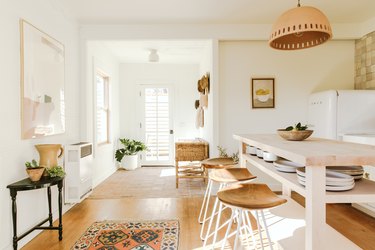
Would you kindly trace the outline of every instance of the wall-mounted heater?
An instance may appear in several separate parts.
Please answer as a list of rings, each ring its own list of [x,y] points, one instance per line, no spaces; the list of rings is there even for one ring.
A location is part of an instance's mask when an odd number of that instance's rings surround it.
[[[66,172],[64,192],[65,194],[65,203],[77,203],[84,199],[92,190],[93,161],[93,147],[92,143],[84,142],[73,144],[65,146],[65,170]]]

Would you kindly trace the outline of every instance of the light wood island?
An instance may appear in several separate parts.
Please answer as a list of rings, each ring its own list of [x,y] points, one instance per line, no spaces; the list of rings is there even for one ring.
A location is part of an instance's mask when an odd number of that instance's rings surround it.
[[[356,182],[355,186],[351,191],[335,192],[325,192],[325,166],[375,165],[375,146],[363,145],[345,142],[313,138],[302,141],[287,141],[274,134],[243,134],[241,135],[234,135],[234,139],[239,140],[240,154],[240,165],[245,166],[248,162],[252,167],[256,167],[282,184],[284,195],[290,196],[291,190],[295,191],[305,197],[306,204],[306,208],[299,207],[290,199],[289,205],[299,213],[304,213],[305,225],[304,236],[302,240],[292,237],[297,237],[298,233],[295,233],[288,242],[304,242],[305,250],[328,249],[332,249],[332,246],[340,247],[337,249],[360,249],[356,245],[348,240],[326,224],[326,203],[375,202],[375,182],[364,179]],[[274,153],[280,157],[302,164],[306,166],[306,188],[298,183],[296,174],[278,172],[274,167],[272,163],[268,163],[254,156],[246,154],[246,145],[254,146],[263,150]],[[282,249],[291,249],[286,246],[281,246]]]

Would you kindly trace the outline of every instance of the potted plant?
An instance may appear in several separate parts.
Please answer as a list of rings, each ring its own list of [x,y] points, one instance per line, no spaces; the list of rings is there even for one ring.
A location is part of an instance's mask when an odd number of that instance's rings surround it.
[[[31,181],[35,182],[40,180],[45,170],[45,168],[38,165],[37,161],[34,159],[30,162],[25,162],[26,170],[27,174],[28,174]]]
[[[63,168],[63,167],[56,165],[57,166],[53,166],[49,168],[46,168],[46,169],[48,176],[53,178],[54,177],[59,177],[61,178],[65,176],[66,174]]]
[[[115,156],[116,160],[120,163],[122,167],[128,170],[133,170],[137,168],[138,166],[138,157],[137,153],[143,151],[145,151],[147,148],[145,144],[143,142],[134,140],[132,139],[120,138],[119,140],[123,147],[117,150],[116,151]]]

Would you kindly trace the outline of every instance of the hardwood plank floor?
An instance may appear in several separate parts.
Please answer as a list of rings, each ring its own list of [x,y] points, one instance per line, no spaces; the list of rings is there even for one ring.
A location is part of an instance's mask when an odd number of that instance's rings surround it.
[[[44,231],[21,249],[28,250],[64,250],[70,248],[93,222],[103,220],[142,220],[165,219],[179,219],[180,223],[180,250],[202,249],[202,242],[199,237],[200,225],[197,221],[201,204],[203,197],[161,198],[142,198],[142,194],[137,193],[138,197],[127,197],[115,199],[86,199],[81,203],[76,205],[63,216],[63,240],[59,243],[56,231]],[[327,223],[365,250],[375,250],[375,219],[359,211],[347,204],[331,204],[327,206]],[[305,199],[297,194],[293,194],[292,198],[303,205]],[[229,212],[224,215],[224,219],[228,218]],[[155,178],[150,175],[149,178]]]

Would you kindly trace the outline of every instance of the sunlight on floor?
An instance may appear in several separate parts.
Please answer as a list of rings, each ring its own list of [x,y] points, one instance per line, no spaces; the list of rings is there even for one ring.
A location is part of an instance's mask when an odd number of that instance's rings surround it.
[[[176,173],[174,168],[170,168],[172,169],[163,169],[161,172],[159,177],[175,176]]]

